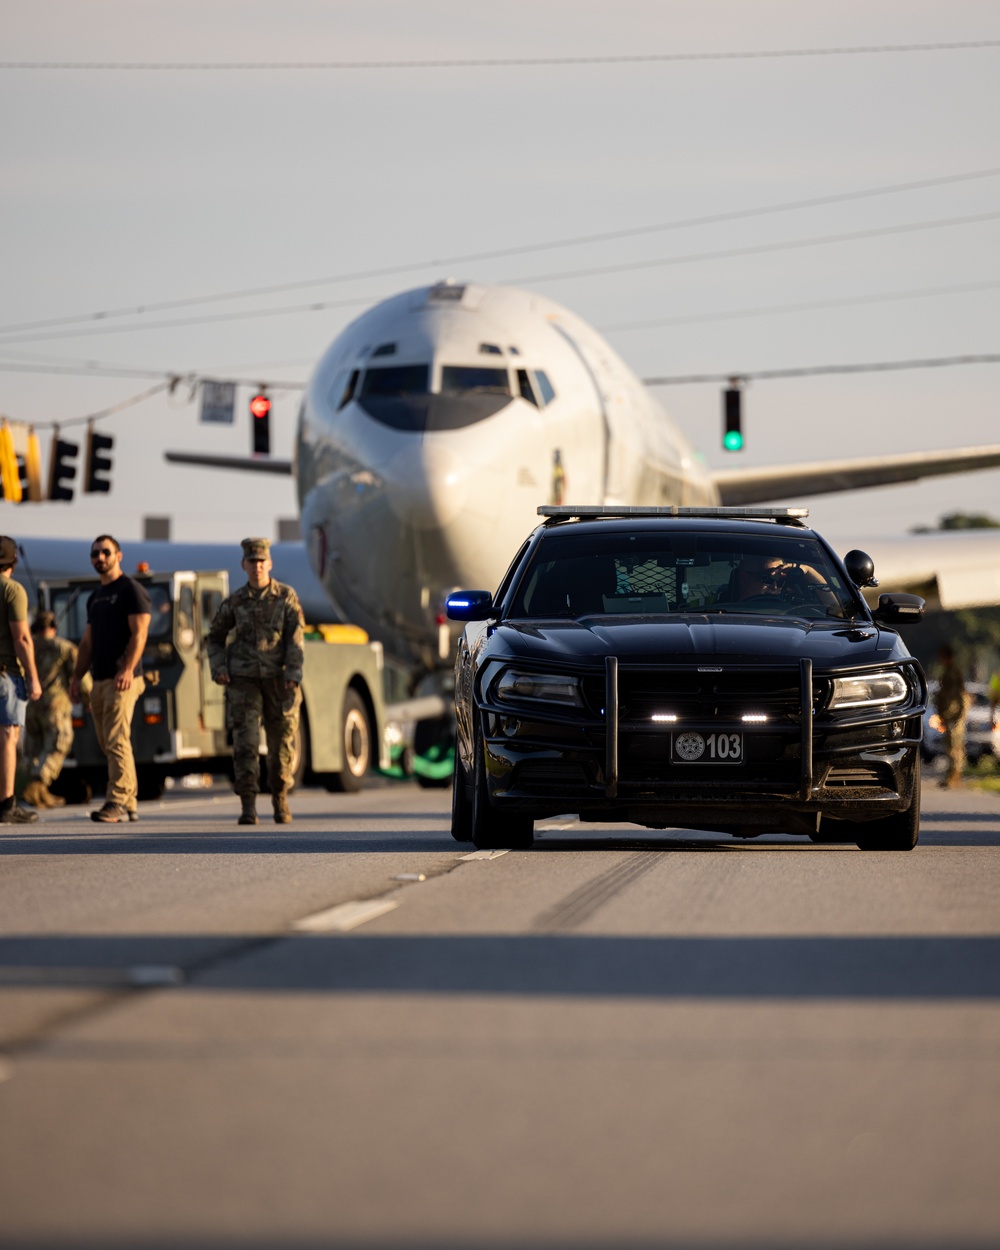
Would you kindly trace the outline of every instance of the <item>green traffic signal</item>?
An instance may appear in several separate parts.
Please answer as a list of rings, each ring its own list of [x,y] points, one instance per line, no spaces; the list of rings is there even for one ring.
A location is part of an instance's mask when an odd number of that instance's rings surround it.
[[[730,452],[741,451],[745,445],[742,430],[742,391],[738,385],[732,385],[722,392],[723,406],[723,431],[722,444],[724,449]]]

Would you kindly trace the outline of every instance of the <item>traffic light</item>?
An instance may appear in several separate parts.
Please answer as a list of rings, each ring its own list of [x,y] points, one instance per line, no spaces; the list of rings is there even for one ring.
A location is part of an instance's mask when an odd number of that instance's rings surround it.
[[[76,476],[76,460],[79,450],[79,445],[62,439],[56,433],[53,440],[50,458],[48,499],[55,501],[72,501],[74,492],[72,484]]]
[[[41,501],[44,497],[42,492],[41,471],[41,453],[38,435],[31,428],[27,437],[26,450],[23,463],[22,484],[22,490],[23,498],[35,502]]]
[[[0,481],[4,500],[17,503],[21,501],[22,493],[19,466],[14,448],[12,431],[5,420],[0,427]]]
[[[250,410],[252,422],[252,449],[254,454],[266,456],[270,454],[270,415],[272,403],[265,390],[261,389],[250,401]]]
[[[723,448],[728,451],[741,451],[745,445],[742,430],[742,412],[741,408],[742,390],[735,381],[723,393]]]
[[[114,436],[97,433],[88,425],[86,441],[84,483],[83,488],[85,493],[109,492],[111,488],[110,478],[104,475],[110,473],[112,462],[108,454],[114,446]]]

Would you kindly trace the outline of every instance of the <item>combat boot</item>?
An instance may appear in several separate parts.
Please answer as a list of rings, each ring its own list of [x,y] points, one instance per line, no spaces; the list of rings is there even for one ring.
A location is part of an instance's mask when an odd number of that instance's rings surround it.
[[[241,825],[257,825],[256,800],[256,796],[251,794],[245,794],[240,796],[242,808],[237,824]]]
[[[47,807],[52,808],[58,807],[66,805],[66,800],[63,796],[55,794],[43,783],[41,789],[41,796],[44,803]]]
[[[272,801],[275,823],[282,824],[291,823],[293,819],[287,801],[286,792],[277,792],[272,797]]]
[[[46,800],[46,789],[40,779],[34,777],[25,785],[22,797],[25,803],[33,807],[48,807],[52,805]]]

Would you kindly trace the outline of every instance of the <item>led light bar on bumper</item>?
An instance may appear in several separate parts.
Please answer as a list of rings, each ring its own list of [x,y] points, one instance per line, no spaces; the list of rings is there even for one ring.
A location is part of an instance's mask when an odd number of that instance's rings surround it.
[[[490,687],[490,694],[500,702],[508,703],[543,702],[566,706],[583,707],[578,678],[572,675],[532,672],[506,668]]]
[[[900,672],[890,671],[833,678],[830,709],[870,707],[900,703],[907,699],[909,690],[906,680]]]

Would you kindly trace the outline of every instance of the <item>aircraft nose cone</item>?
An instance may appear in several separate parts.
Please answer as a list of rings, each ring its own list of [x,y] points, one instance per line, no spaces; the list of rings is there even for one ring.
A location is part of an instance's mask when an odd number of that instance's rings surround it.
[[[425,443],[413,449],[407,449],[397,454],[387,468],[383,479],[388,503],[393,513],[405,524],[415,528],[428,530],[450,525],[465,507],[468,495],[468,476],[460,460],[446,448]]]

